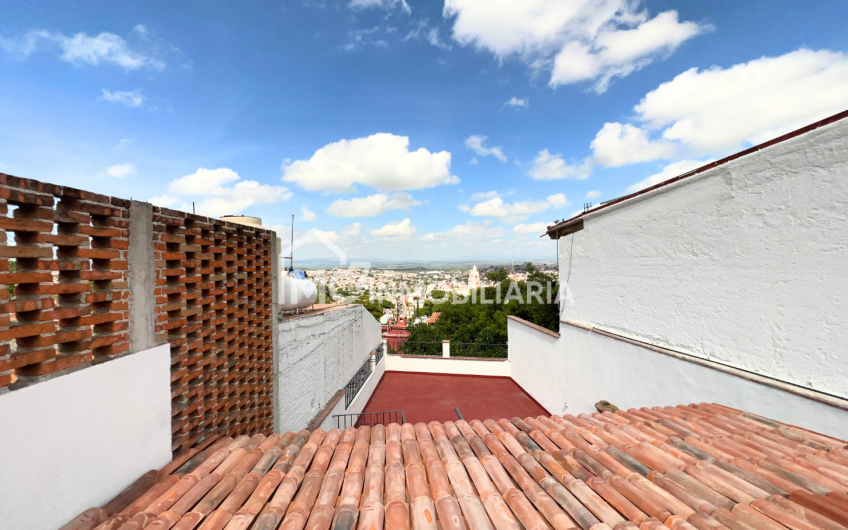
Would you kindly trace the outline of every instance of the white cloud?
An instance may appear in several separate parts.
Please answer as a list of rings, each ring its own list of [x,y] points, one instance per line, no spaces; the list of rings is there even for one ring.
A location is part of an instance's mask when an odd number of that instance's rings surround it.
[[[441,39],[440,32],[439,28],[431,28],[428,34],[427,39],[428,43],[444,51],[450,51],[452,48],[452,46],[446,43]]]
[[[393,191],[422,189],[444,184],[456,184],[460,179],[450,173],[451,154],[446,151],[432,153],[423,147],[413,152],[409,150],[409,138],[388,133],[379,133],[368,137],[334,142],[320,149],[308,160],[298,160],[284,166],[283,181],[296,183],[306,190],[336,192],[355,191],[355,184],[362,184],[383,191]]]
[[[430,241],[436,240],[455,239],[462,241],[468,241],[482,239],[490,239],[502,237],[507,233],[502,227],[491,227],[490,222],[486,221],[479,223],[470,220],[465,223],[454,227],[444,232],[438,233],[431,233],[424,236],[424,239]]]
[[[302,215],[301,220],[308,222],[313,222],[317,219],[316,214],[308,209],[308,206],[304,205],[301,208]]]
[[[543,222],[537,222],[539,223],[525,224],[519,224],[514,227],[513,230],[516,234],[540,234],[544,233],[547,229],[547,223]]]
[[[362,225],[358,222],[350,225],[343,229],[341,233],[344,236],[355,236],[360,234]]]
[[[660,140],[650,141],[647,132],[631,124],[617,123],[605,123],[590,145],[593,150],[595,162],[606,167],[612,167],[660,159],[667,159],[673,157],[677,147],[670,142]]]
[[[533,214],[543,212],[551,208],[559,208],[564,206],[570,204],[564,194],[561,193],[549,196],[543,201],[527,201],[512,203],[513,204],[506,203],[499,197],[494,198],[480,202],[471,207],[464,205],[459,207],[460,210],[468,213],[473,216],[492,217],[498,218],[503,223],[510,224],[527,218]]]
[[[174,208],[179,205],[181,201],[178,197],[166,195],[151,198],[148,202],[156,206],[168,208]]]
[[[103,64],[111,64],[119,66],[128,71],[143,69],[162,71],[166,65],[162,57],[179,50],[160,39],[153,40],[145,26],[137,25],[127,37],[132,43],[113,33],[102,32],[95,36],[90,36],[82,31],[72,36],[40,30],[31,30],[18,40],[4,39],[2,48],[25,57],[37,51],[47,51],[55,49],[61,52],[61,60],[76,65],[86,64],[96,66]]]
[[[484,145],[488,137],[481,135],[471,135],[465,141],[466,147],[474,151],[477,155],[485,157],[491,155],[504,163],[508,160],[500,146],[488,148]]]
[[[355,198],[348,200],[336,200],[328,207],[327,212],[336,217],[372,217],[380,215],[393,210],[407,210],[413,207],[422,204],[407,193],[403,192],[397,192],[391,195],[385,194],[376,194],[362,198]]]
[[[632,193],[652,186],[676,177],[714,161],[711,159],[701,161],[697,160],[685,160],[673,163],[667,166],[659,173],[652,175],[641,181],[632,185],[627,188],[627,193]]]
[[[121,139],[118,144],[114,149],[117,150],[133,146],[134,144],[133,140],[131,139]]]
[[[413,227],[409,218],[407,218],[402,221],[396,221],[390,222],[382,227],[371,231],[371,235],[376,236],[401,239],[405,239],[411,237],[416,231],[415,227]]]
[[[548,196],[546,200],[552,207],[556,208],[560,208],[570,204],[570,202],[563,193],[559,193],[552,195]]]
[[[342,46],[342,49],[349,51],[353,50],[359,46],[371,45],[383,48],[388,48],[389,42],[385,39],[388,37],[387,32],[387,28],[380,26],[376,26],[366,29],[352,30],[348,32],[348,43]]]
[[[662,136],[665,140],[680,142],[698,156],[705,154],[722,154],[749,144],[758,144],[848,108],[848,55],[826,50],[816,51],[801,49],[778,57],[764,57],[724,69],[716,66],[703,71],[693,68],[682,73],[646,95],[635,108],[638,118],[647,124],[648,129],[663,129]]]
[[[665,11],[651,18],[638,0],[445,0],[443,16],[454,17],[453,38],[460,43],[491,52],[500,62],[516,56],[535,70],[551,71],[550,86],[592,81],[597,92],[604,92],[612,79],[625,76],[672,52],[684,42],[711,28],[696,23],[679,21],[677,11]]]
[[[566,163],[561,154],[551,154],[548,149],[544,149],[538,153],[534,160],[533,165],[527,174],[535,180],[548,180],[568,178],[581,179],[587,178],[591,172],[593,168],[591,159],[587,159],[578,165],[570,165]]]
[[[500,194],[496,191],[491,191],[487,192],[480,192],[474,193],[471,197],[471,201],[481,201],[491,199],[499,196]]]
[[[106,170],[106,174],[111,177],[118,178],[124,178],[135,173],[137,169],[136,165],[131,163],[124,163],[111,166]]]
[[[478,163],[478,161],[476,157],[472,157],[472,158],[469,162],[470,165],[477,165]]]
[[[587,191],[586,198],[597,198],[601,196],[603,192],[596,190],[592,190],[588,192]]]
[[[234,171],[228,168],[209,169],[199,168],[195,173],[173,180],[168,187],[168,191],[174,195],[206,197],[196,207],[197,214],[217,217],[230,214],[239,214],[244,210],[256,204],[265,204],[288,200],[292,194],[286,187],[261,184],[255,181],[244,180]],[[185,201],[180,208],[187,211],[192,207],[189,203]]]
[[[115,103],[119,103],[128,107],[140,107],[147,98],[141,93],[141,88],[133,91],[119,91],[111,92],[105,89],[102,89],[102,98],[106,101]]]
[[[514,96],[511,99],[504,103],[503,107],[524,108],[529,107],[529,98],[520,99]]]
[[[330,241],[338,241],[341,236],[335,231],[324,231],[316,229],[311,229],[310,232],[312,232],[316,237],[310,240],[309,243],[313,244],[313,245],[321,243],[321,237],[325,238]]]
[[[406,0],[351,0],[348,5],[351,9],[359,10],[371,8],[380,8],[389,11],[399,6],[403,12],[410,14],[411,10]]]

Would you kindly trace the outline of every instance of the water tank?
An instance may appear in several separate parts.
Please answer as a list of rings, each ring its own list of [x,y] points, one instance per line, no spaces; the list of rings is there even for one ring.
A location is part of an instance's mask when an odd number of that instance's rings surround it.
[[[318,296],[317,287],[312,281],[307,278],[305,272],[300,270],[283,270],[280,277],[279,302],[279,308],[284,311],[298,309],[304,309],[314,304]]]
[[[225,221],[251,226],[259,228],[263,228],[261,218],[252,216],[238,215],[225,215],[220,218],[220,220]]]

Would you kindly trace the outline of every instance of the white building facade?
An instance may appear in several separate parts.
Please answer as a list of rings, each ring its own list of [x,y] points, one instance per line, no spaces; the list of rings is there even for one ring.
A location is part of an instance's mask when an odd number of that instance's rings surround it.
[[[533,396],[555,414],[567,409],[586,413],[601,398],[628,406],[653,406],[671,403],[713,401],[846,438],[848,431],[848,249],[848,112],[666,183],[612,202],[551,228],[549,233],[558,243],[560,277],[568,292],[561,302],[560,339],[546,336],[511,321],[509,339],[513,378],[524,387],[546,394]]]

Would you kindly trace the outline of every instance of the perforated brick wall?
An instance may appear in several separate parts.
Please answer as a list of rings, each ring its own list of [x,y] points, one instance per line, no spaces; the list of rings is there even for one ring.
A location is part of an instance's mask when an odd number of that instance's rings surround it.
[[[157,339],[171,343],[172,361],[172,426],[174,451],[191,446],[211,434],[221,432],[231,436],[255,432],[271,432],[273,425],[273,374],[271,250],[274,232],[194,215],[164,208],[153,207],[153,234],[156,258],[156,285]]]
[[[170,342],[172,358],[172,427],[174,452],[201,441],[210,434],[238,435],[249,432],[270,432],[273,428],[272,251],[275,239],[274,232],[153,206],[152,226],[143,214],[130,223],[131,201],[11,176],[0,173],[0,393],[133,352],[131,338],[141,333],[147,344]],[[130,228],[141,234],[153,233],[153,264],[128,263],[130,254],[149,256],[150,247],[130,249]],[[136,326],[130,329],[130,311],[155,317],[155,335]],[[130,288],[129,273],[138,270],[141,278],[155,275],[155,282],[137,282]],[[155,301],[155,310],[148,304],[131,305],[131,291],[137,300]]]
[[[16,177],[0,173],[0,324],[0,387],[38,381],[39,377],[65,371],[128,352],[128,315],[127,260],[129,217],[129,201],[69,188]]]

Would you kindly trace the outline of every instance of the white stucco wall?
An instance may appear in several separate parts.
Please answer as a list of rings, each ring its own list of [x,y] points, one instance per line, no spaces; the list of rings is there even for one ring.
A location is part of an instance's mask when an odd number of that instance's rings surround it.
[[[561,318],[600,326],[687,351],[702,357],[848,399],[848,356],[844,353],[848,335],[848,120],[842,120],[631,200],[584,216],[584,229],[559,240],[560,278],[568,278],[574,304],[565,302]]]
[[[428,373],[489,376],[510,376],[510,360],[482,360],[451,358],[404,356],[396,355],[388,355],[386,371],[394,371]]]
[[[279,343],[280,351],[278,362],[279,427],[281,431],[303,429],[328,402],[337,391],[344,386],[362,365],[370,351],[376,349],[381,342],[380,325],[361,305],[353,305],[318,314],[283,320],[279,325]]]
[[[514,321],[508,321],[508,330],[511,349],[512,378],[552,414],[594,412],[596,402],[606,400],[624,409],[706,402],[718,403],[844,439],[848,439],[848,411],[843,410],[722,372],[565,324],[560,327],[561,338],[557,339]]]
[[[104,504],[150,469],[159,469],[171,460],[170,347],[166,344],[4,394],[0,398],[0,529],[55,530],[86,509]]]

